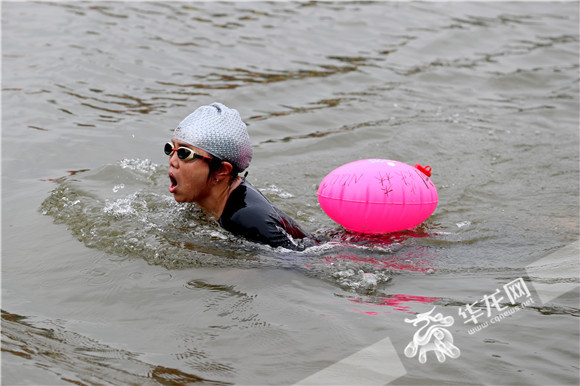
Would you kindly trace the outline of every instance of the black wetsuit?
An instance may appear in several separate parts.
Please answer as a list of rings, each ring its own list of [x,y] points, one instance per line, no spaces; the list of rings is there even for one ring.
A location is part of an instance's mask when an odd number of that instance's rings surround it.
[[[277,208],[260,192],[250,184],[244,181],[231,193],[219,221],[220,226],[238,236],[242,236],[248,240],[276,247],[281,246],[285,248],[296,250],[304,249],[304,244],[296,240],[310,237],[292,218]]]

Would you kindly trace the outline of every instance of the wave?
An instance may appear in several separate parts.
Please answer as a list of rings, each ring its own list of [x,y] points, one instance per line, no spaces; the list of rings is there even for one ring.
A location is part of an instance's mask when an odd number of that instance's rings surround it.
[[[343,289],[372,294],[387,284],[393,275],[402,270],[424,273],[430,270],[429,248],[413,243],[418,239],[430,236],[423,230],[380,236],[351,234],[338,227],[334,229],[319,227],[312,233],[320,242],[299,252],[257,244],[238,238],[221,228],[215,220],[207,218],[196,204],[182,204],[175,202],[172,196],[165,192],[166,170],[149,160],[124,159],[114,164],[104,166],[96,170],[82,170],[65,177],[49,180],[59,184],[42,203],[40,209],[42,214],[52,217],[55,223],[65,225],[76,238],[87,246],[124,258],[142,258],[150,264],[159,265],[172,269],[186,269],[194,267],[289,268],[333,282]],[[271,185],[261,188],[266,194],[276,195],[278,200],[287,197],[278,187]]]

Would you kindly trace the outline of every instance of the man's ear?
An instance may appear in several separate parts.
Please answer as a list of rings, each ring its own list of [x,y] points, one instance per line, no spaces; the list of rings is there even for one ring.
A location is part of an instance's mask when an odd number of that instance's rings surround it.
[[[223,161],[220,167],[216,172],[216,178],[220,179],[221,180],[227,178],[231,173],[233,169],[233,168],[232,164],[226,161]]]

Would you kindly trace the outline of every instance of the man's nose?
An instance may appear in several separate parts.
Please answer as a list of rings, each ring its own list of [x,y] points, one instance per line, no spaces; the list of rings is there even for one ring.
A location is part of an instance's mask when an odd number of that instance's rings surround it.
[[[169,163],[171,167],[177,168],[179,164],[179,159],[176,151],[173,151],[169,157]]]

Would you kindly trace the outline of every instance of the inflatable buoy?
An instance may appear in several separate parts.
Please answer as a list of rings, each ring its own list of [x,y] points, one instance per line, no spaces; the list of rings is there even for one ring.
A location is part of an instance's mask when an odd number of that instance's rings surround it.
[[[318,200],[325,214],[348,230],[361,233],[380,234],[412,229],[427,219],[434,211],[438,202],[437,190],[430,178],[431,169],[428,165],[424,167],[418,164],[413,167],[401,162],[383,159],[364,159],[343,165],[329,173],[322,181],[318,190]]]

